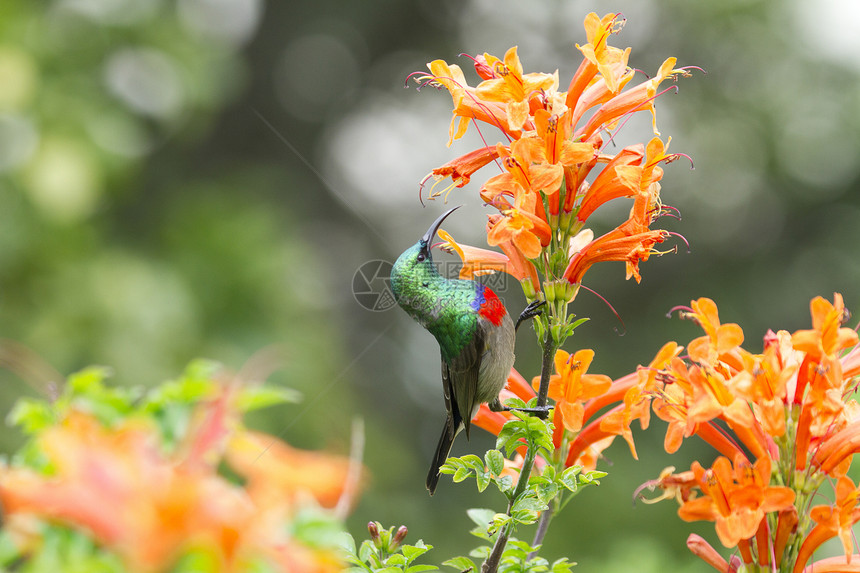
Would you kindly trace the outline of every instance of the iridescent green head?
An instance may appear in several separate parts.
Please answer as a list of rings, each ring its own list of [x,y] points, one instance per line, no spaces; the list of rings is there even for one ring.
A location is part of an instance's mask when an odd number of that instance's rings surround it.
[[[411,315],[417,318],[416,314],[421,312],[426,303],[425,296],[429,290],[433,290],[442,279],[433,262],[431,252],[432,243],[437,231],[447,216],[461,206],[457,206],[450,209],[438,217],[418,242],[402,253],[393,266],[391,274],[391,287],[398,304]]]

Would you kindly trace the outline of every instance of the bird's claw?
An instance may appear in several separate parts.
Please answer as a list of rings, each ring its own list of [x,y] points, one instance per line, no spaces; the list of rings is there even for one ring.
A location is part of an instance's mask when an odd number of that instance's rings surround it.
[[[549,406],[544,406],[540,407],[535,407],[513,408],[507,408],[508,411],[516,411],[531,414],[541,419],[547,419],[549,412],[553,409]]]
[[[539,300],[531,303],[522,311],[518,318],[514,329],[517,330],[522,322],[540,315],[544,312],[539,308],[546,304],[546,300]]]
[[[542,419],[546,419],[549,413],[552,408],[550,406],[534,407],[509,407],[502,405],[500,400],[497,398],[488,404],[489,409],[494,412],[503,412],[518,411],[534,415]]]

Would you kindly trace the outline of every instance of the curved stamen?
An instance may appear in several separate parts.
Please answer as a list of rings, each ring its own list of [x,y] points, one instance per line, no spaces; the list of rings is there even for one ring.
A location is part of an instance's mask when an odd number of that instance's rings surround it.
[[[667,318],[671,318],[674,312],[678,311],[680,318],[684,319],[688,313],[692,313],[694,312],[691,307],[682,305],[678,305],[671,308],[669,310],[666,314]]]
[[[624,336],[626,333],[626,326],[623,320],[620,315],[614,307],[608,301],[608,300],[594,290],[580,283],[580,288],[584,289],[590,292],[599,298],[608,307],[619,322],[621,324],[622,330],[618,336]],[[618,332],[617,327],[613,327],[615,331]]]
[[[689,243],[684,236],[677,232],[665,231],[668,235],[673,236],[674,236],[681,239],[685,244],[687,248],[687,251],[688,255],[691,251],[691,248]]]

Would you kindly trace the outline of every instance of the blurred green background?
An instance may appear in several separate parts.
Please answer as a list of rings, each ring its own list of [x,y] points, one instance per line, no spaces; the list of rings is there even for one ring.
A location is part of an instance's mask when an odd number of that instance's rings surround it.
[[[692,248],[644,263],[642,284],[624,281],[622,264],[592,268],[586,283],[615,305],[624,325],[595,297],[582,292],[574,311],[593,320],[579,329],[572,343],[597,350],[593,371],[619,376],[648,361],[665,340],[684,342],[697,335],[695,325],[664,317],[669,308],[703,295],[716,299],[723,319],[743,325],[752,351],[767,328],[807,328],[809,298],[840,291],[852,311],[860,308],[860,33],[860,8],[854,0],[725,1],[640,0],[598,1],[388,0],[298,2],[251,0],[3,0],[0,4],[0,336],[28,346],[44,364],[6,343],[1,359],[25,374],[0,373],[2,412],[19,396],[48,390],[55,379],[46,364],[65,374],[92,363],[113,366],[120,384],[152,384],[177,374],[190,359],[203,355],[238,369],[254,352],[274,343],[286,349],[285,366],[273,379],[304,392],[304,403],[261,413],[251,422],[300,446],[347,452],[352,418],[366,418],[366,461],[372,476],[349,524],[359,537],[367,520],[409,525],[411,537],[437,546],[429,557],[438,562],[473,547],[464,508],[491,502],[444,478],[434,499],[427,496],[422,481],[443,419],[436,342],[399,310],[373,311],[354,296],[356,272],[370,261],[393,261],[443,209],[440,203],[418,204],[418,183],[432,168],[478,145],[476,133],[446,149],[450,97],[431,89],[404,89],[405,77],[436,57],[460,63],[475,82],[460,52],[501,54],[516,44],[527,71],[559,71],[564,86],[581,59],[573,44],[586,42],[581,22],[587,12],[622,12],[629,21],[612,45],[633,47],[630,65],[652,74],[668,55],[704,69],[658,100],[658,122],[673,151],[691,154],[696,169],[681,161],[665,167],[663,201],[680,209],[683,220],[663,219],[664,227],[683,234]],[[716,544],[711,524],[683,524],[671,503],[632,506],[632,490],[670,464],[685,469],[693,458],[709,462],[712,453],[692,440],[673,458],[662,452],[663,426],[657,419],[650,431],[637,433],[641,461],[634,463],[622,441],[607,452],[608,479],[586,492],[554,522],[546,543],[548,557],[570,556],[582,571],[700,571],[706,568],[684,548],[687,532],[697,531]],[[469,189],[454,191],[450,201],[467,205],[445,225],[463,242],[481,245],[484,219],[477,176]],[[518,341],[518,369],[530,378],[539,368],[534,336],[525,328]],[[630,206],[621,203],[595,215],[597,234],[614,226]],[[647,121],[625,127],[619,146],[649,138]],[[524,304],[517,285],[496,284],[512,310]],[[493,442],[481,432],[454,452],[481,451]],[[14,449],[20,437],[9,430],[0,435],[2,451]]]

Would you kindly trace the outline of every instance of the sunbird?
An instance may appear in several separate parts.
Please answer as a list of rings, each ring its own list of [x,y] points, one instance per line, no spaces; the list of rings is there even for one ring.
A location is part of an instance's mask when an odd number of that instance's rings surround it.
[[[448,457],[456,435],[464,428],[468,439],[471,420],[483,403],[489,403],[493,410],[504,410],[498,396],[505,384],[514,362],[515,331],[521,321],[541,313],[538,308],[543,302],[532,303],[521,314],[515,326],[503,303],[489,287],[473,280],[449,279],[439,274],[431,255],[432,241],[442,223],[458,206],[450,209],[437,218],[419,241],[402,253],[393,265],[390,285],[398,305],[434,336],[440,346],[442,383],[447,416],[426,480],[426,487],[432,496],[437,486],[440,468]]]

